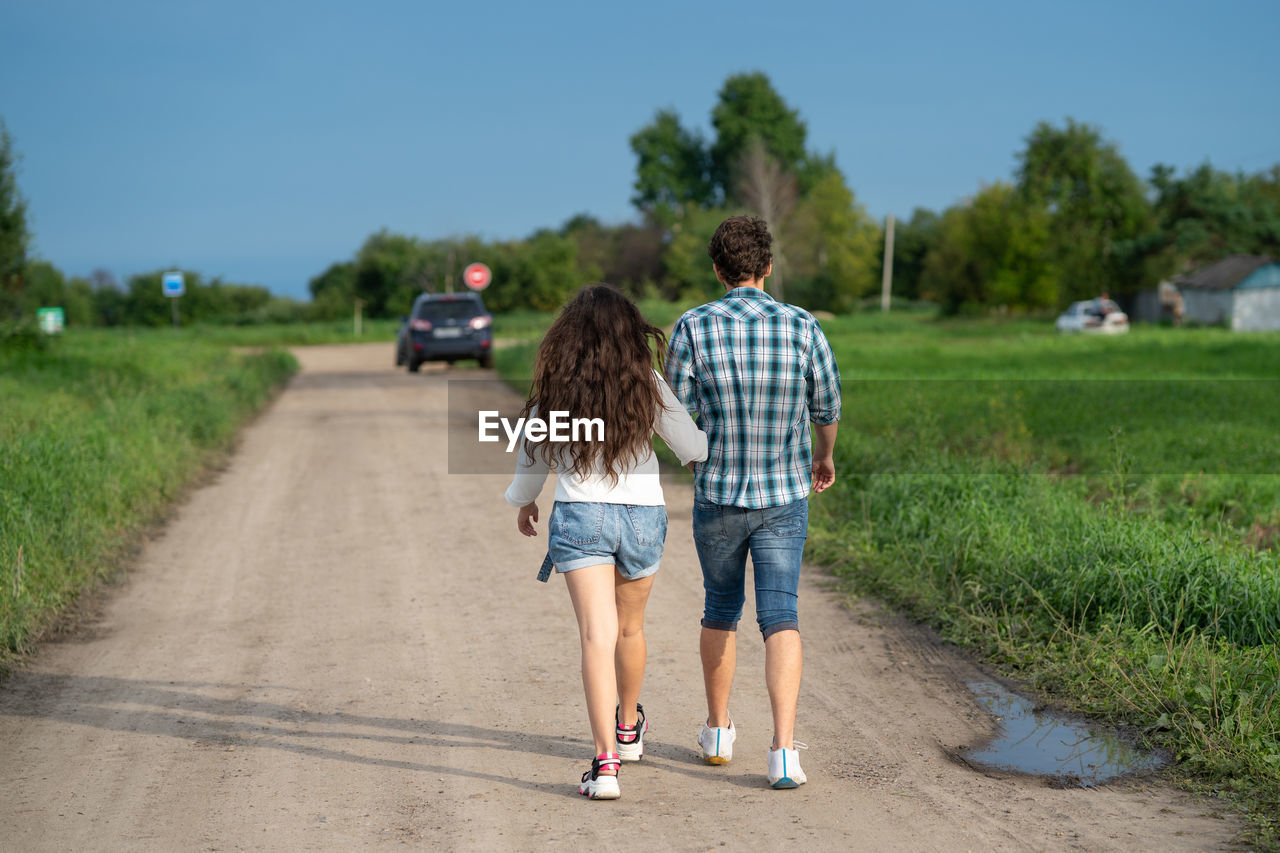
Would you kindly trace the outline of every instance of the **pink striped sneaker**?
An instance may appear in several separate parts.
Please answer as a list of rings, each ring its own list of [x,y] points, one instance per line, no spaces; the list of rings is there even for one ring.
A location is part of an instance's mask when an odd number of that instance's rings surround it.
[[[619,756],[622,761],[640,761],[643,755],[643,745],[644,735],[647,731],[647,720],[642,704],[636,703],[638,718],[636,725],[625,726],[619,722],[620,718],[620,709],[615,711],[615,737]]]
[[[604,774],[600,772],[604,768],[613,767],[616,773],[620,766],[620,759],[616,753],[605,753],[599,755],[594,759],[590,770],[584,773],[579,789],[579,793],[591,799],[619,799],[620,793],[617,776]]]

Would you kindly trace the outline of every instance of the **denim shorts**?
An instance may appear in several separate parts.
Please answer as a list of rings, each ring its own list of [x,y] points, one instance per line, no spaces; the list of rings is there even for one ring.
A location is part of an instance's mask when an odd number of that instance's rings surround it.
[[[638,579],[653,575],[659,568],[667,530],[667,516],[665,507],[589,502],[557,502],[553,506],[549,524],[548,551],[557,571],[563,573],[589,566],[607,564],[615,566],[619,574],[628,579]]]
[[[760,509],[720,505],[695,498],[693,513],[693,534],[704,578],[705,604],[702,625],[707,628],[734,631],[741,617],[745,599],[745,569],[748,552],[751,557],[755,590],[757,623],[765,639],[781,630],[798,630],[797,596],[804,543],[807,537],[808,502],[805,498],[782,506]]]

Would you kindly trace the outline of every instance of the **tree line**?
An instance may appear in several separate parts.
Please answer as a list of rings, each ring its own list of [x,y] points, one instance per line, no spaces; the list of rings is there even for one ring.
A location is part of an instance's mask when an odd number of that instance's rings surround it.
[[[814,310],[850,311],[879,294],[884,258],[884,224],[872,220],[829,153],[809,149],[806,123],[760,72],[729,76],[710,114],[711,139],[685,126],[675,110],[661,109],[629,138],[637,162],[632,199],[638,222],[611,226],[584,214],[520,240],[489,243],[476,239],[426,241],[382,231],[370,237],[352,260],[336,263],[310,283],[314,302],[339,307],[361,298],[377,314],[401,312],[419,291],[448,288],[466,261],[485,261],[495,274],[486,298],[497,309],[553,309],[582,282],[602,280],[618,285],[635,297],[712,298],[720,288],[710,274],[705,248],[717,223],[735,213],[755,213],[768,221],[775,238],[775,269],[770,286],[775,295]],[[1028,133],[1011,178],[978,187],[974,194],[939,212],[919,207],[895,228],[893,296],[935,304],[948,313],[989,310],[1050,311],[1105,292],[1122,299],[1174,275],[1234,253],[1280,255],[1280,164],[1258,174],[1228,173],[1205,163],[1180,174],[1169,165],[1157,165],[1143,181],[1099,128],[1067,118],[1059,125],[1041,121]]]
[[[470,261],[487,263],[494,278],[484,297],[494,310],[553,310],[585,281],[609,281],[637,298],[696,299],[718,294],[704,250],[715,226],[727,215],[753,213],[766,218],[775,237],[774,295],[817,311],[850,312],[879,292],[883,264],[884,224],[870,218],[831,153],[809,148],[806,123],[760,71],[732,75],[722,85],[710,114],[711,138],[687,126],[673,109],[661,109],[628,140],[637,162],[632,197],[637,220],[615,226],[584,213],[522,239],[493,241],[472,237],[429,239],[382,230],[369,236],[351,259],[336,261],[309,281],[310,303],[275,297],[264,287],[229,283],[188,272],[183,316],[194,321],[256,323],[343,317],[358,303],[370,317],[399,317],[419,292],[461,289],[461,271]],[[1234,253],[1280,255],[1280,164],[1257,174],[1228,173],[1205,163],[1179,174],[1172,166],[1158,164],[1144,181],[1099,128],[1067,117],[1062,124],[1038,123],[1025,138],[1014,173],[941,211],[918,208],[895,228],[893,289],[895,297],[932,303],[951,313],[988,310],[1049,311],[1102,292],[1120,297],[1153,287],[1164,278]],[[63,305],[71,324],[163,325],[170,321],[158,270],[133,276],[121,285],[105,272],[68,280],[48,262],[26,257],[25,203],[16,187],[12,141],[0,123],[0,317],[29,316],[38,305]]]

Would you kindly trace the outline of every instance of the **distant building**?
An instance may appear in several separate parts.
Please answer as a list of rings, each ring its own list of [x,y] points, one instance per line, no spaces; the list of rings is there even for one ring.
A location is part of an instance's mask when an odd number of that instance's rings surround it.
[[[1280,330],[1280,262],[1266,256],[1233,255],[1161,284],[1160,289],[1140,292],[1134,300],[1131,316],[1134,320],[1151,322],[1173,317],[1174,306],[1181,305],[1183,323],[1199,325],[1225,325],[1236,331]],[[1171,286],[1181,298],[1180,303],[1170,294]]]

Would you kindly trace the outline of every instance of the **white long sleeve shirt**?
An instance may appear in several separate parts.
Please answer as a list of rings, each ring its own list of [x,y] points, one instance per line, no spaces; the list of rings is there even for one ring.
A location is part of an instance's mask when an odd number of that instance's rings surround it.
[[[558,470],[555,501],[572,502],[594,502],[654,506],[665,505],[659,477],[658,461],[651,446],[645,448],[634,466],[620,473],[616,484],[598,468],[582,476],[566,470]],[[661,395],[662,409],[652,429],[664,440],[683,465],[706,460],[708,451],[707,436],[700,430],[662,377],[655,371],[654,375]],[[523,442],[516,450],[517,462],[514,478],[505,495],[506,501],[513,506],[522,507],[536,500],[551,469],[536,452],[531,461]]]

